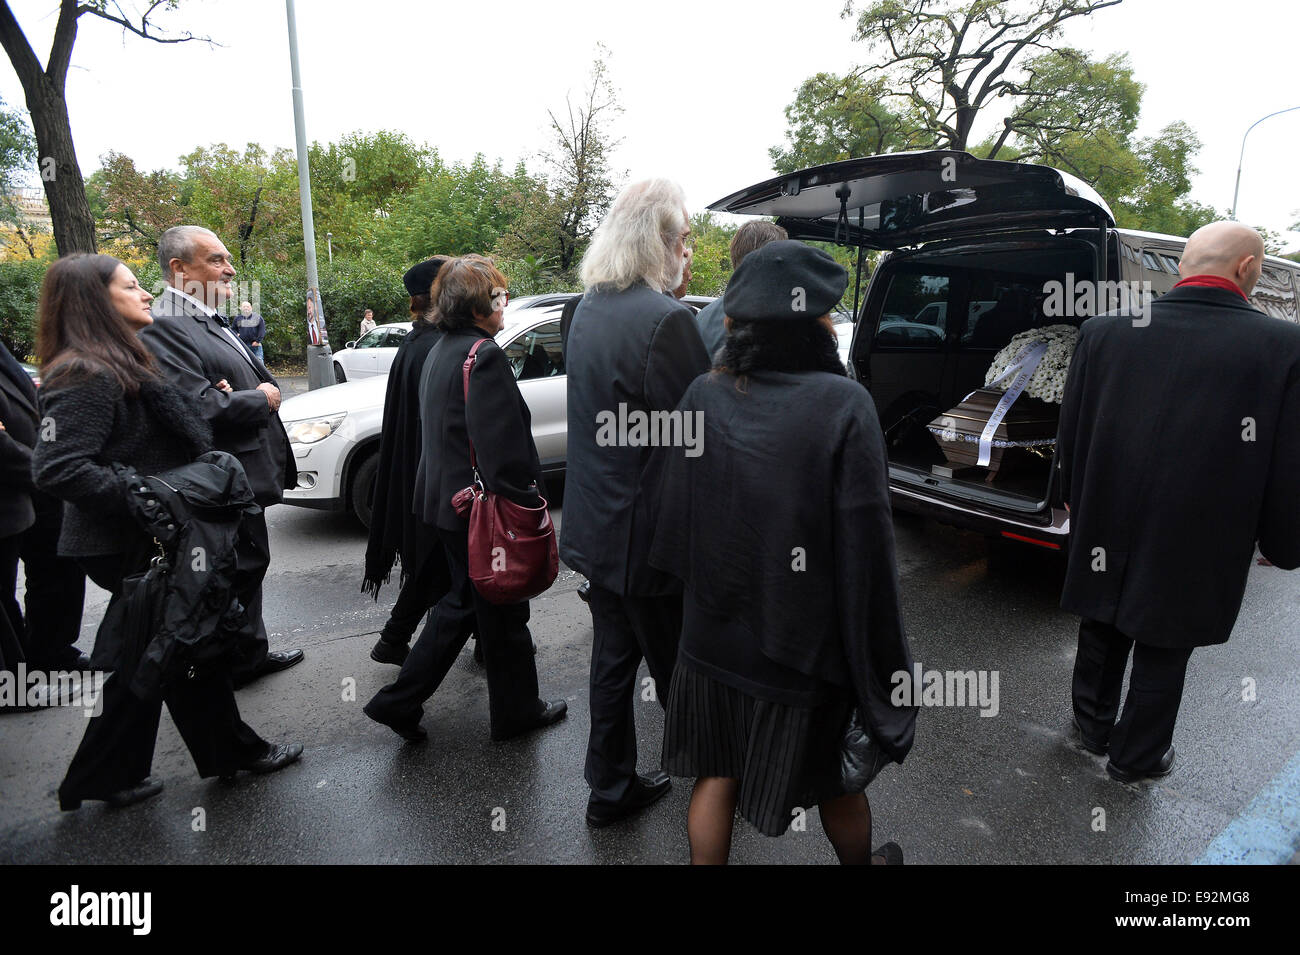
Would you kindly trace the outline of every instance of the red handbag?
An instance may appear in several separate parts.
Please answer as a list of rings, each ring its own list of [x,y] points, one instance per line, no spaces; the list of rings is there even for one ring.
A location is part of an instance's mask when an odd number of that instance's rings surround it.
[[[468,555],[470,580],[483,599],[495,604],[511,604],[526,601],[544,592],[554,581],[558,573],[558,554],[554,527],[544,497],[537,508],[522,506],[485,488],[477,469],[475,450],[471,439],[468,445],[475,483],[454,494],[451,503],[457,513],[468,519]],[[468,410],[470,374],[479,348],[488,339],[484,338],[473,345],[462,367],[465,404]]]

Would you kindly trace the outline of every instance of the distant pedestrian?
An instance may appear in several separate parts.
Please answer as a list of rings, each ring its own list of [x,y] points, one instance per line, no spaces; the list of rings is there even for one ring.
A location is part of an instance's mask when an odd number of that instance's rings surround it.
[[[730,242],[729,253],[733,274],[748,255],[769,242],[787,239],[786,229],[764,219],[745,223],[740,227]],[[715,356],[726,338],[726,330],[724,326],[723,295],[700,309],[696,317],[697,323],[707,351],[711,359]]]
[[[1061,605],[1082,617],[1073,677],[1073,714],[1084,748],[1109,757],[1107,772],[1122,783],[1166,776],[1175,764],[1173,736],[1191,650],[1228,641],[1241,605],[1254,548],[1279,569],[1300,568],[1300,329],[1254,309],[1247,298],[1261,276],[1265,246],[1258,232],[1223,220],[1198,229],[1186,242],[1175,287],[1150,304],[1084,321],[1068,375],[1060,417],[1058,450],[1064,498],[1070,508],[1069,562]],[[1121,716],[1120,696],[1130,651],[1134,661]]]
[[[362,590],[377,597],[381,586],[388,581],[394,564],[400,560],[399,595],[370,655],[376,662],[401,665],[406,658],[414,630],[451,587],[450,571],[436,525],[421,520],[415,513],[415,482],[421,453],[420,381],[428,355],[442,338],[430,300],[430,288],[447,256],[435,256],[410,268],[402,278],[410,299],[412,329],[399,346],[388,376],[384,405],[378,463]]]
[[[240,314],[235,321],[236,330],[239,337],[259,361],[264,360],[263,343],[266,331],[265,321],[259,313],[254,312],[252,304],[245,300],[240,307]]]
[[[195,400],[213,432],[216,447],[237,456],[243,466],[263,511],[282,500],[283,490],[297,485],[297,468],[279,412],[281,396],[277,381],[232,332],[218,308],[229,298],[235,271],[228,250],[213,232],[193,225],[169,228],[159,240],[158,258],[167,287],[153,304],[154,323],[144,328],[140,340],[153,354],[163,376]],[[234,672],[237,687],[295,665],[303,660],[303,650],[270,651],[262,611],[262,584],[271,560],[265,512],[252,519],[253,536],[239,556],[243,581],[240,597],[249,613],[249,631],[244,642],[243,658]]]
[[[360,333],[359,337],[363,337],[376,328],[376,323],[373,317],[373,311],[370,309],[366,309],[360,324]]]
[[[91,720],[58,794],[62,809],[75,809],[87,798],[124,806],[158,794],[163,783],[149,776],[162,702],[166,704],[202,776],[232,776],[241,769],[266,774],[298,760],[302,746],[268,744],[240,719],[228,669],[212,661],[190,671],[188,677],[165,684],[160,695],[141,698],[132,691],[129,677],[149,641],[113,646],[112,622],[128,576],[143,572],[157,551],[151,536],[130,517],[116,464],[152,476],[186,464],[213,447],[213,437],[195,399],[167,382],[136,334],[151,324],[150,296],[126,266],[110,256],[76,254],[57,260],[47,271],[41,294],[38,341],[43,373],[40,414],[53,430],[36,447],[32,465],[37,486],[67,503],[59,546],[61,553],[78,558],[93,581],[112,595],[95,647],[96,658],[114,660],[115,671],[103,689],[102,712]]]
[[[502,328],[508,292],[506,278],[485,259],[462,257],[441,264],[430,295],[443,336],[426,358],[420,388],[421,457],[415,484],[414,515],[438,529],[452,584],[433,609],[428,623],[406,657],[396,681],[380,690],[365,706],[365,714],[412,742],[428,736],[420,725],[425,701],[437,690],[473,629],[477,628],[487,679],[492,740],[504,740],[553,723],[567,714],[565,700],[540,700],[527,601],[504,605],[487,602],[469,579],[468,521],[452,507],[451,497],[480,478],[485,489],[526,506],[538,507],[542,496],[541,468],[531,431],[531,417],[505,354],[492,338]],[[482,340],[470,375],[468,405],[464,394],[463,367],[473,346]],[[469,460],[471,442],[478,462],[477,475]]]
[[[586,291],[575,311],[566,344],[568,440],[564,518],[559,551],[566,564],[589,579],[594,632],[590,678],[591,725],[584,776],[591,789],[586,815],[588,824],[599,828],[639,811],[669,792],[671,782],[665,774],[638,775],[634,707],[639,663],[645,658],[660,706],[667,699],[681,626],[681,583],[646,562],[659,499],[659,464],[648,441],[621,440],[601,423],[673,411],[690,382],[709,366],[693,313],[672,296],[682,282],[690,230],[683,192],[674,182],[657,179],[631,184],[618,196],[584,256],[581,272]]]
[[[651,563],[671,572],[685,583],[684,627],[667,707],[663,766],[672,775],[697,777],[686,820],[693,863],[725,863],[736,810],[762,833],[777,837],[814,804],[841,863],[901,863],[901,851],[893,842],[871,851],[872,819],[864,788],[882,765],[904,759],[912,744],[917,709],[890,702],[895,673],[910,676],[913,662],[902,625],[884,441],[870,393],[844,375],[829,314],[847,287],[847,273],[828,254],[797,242],[776,241],[751,254],[736,270],[723,301],[732,326],[712,373],[695,379],[675,411],[702,424],[701,444],[691,449],[665,448],[658,453],[668,461]],[[843,773],[841,753],[848,749],[862,768],[850,779]],[[791,288],[802,288],[804,310],[792,310]]]

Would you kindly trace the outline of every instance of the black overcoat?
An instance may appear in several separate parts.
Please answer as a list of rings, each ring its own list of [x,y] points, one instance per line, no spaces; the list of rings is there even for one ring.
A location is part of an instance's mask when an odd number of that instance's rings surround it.
[[[388,580],[395,561],[401,559],[400,583],[429,555],[442,555],[435,528],[414,517],[415,483],[421,452],[419,388],[426,359],[441,337],[441,332],[435,325],[417,321],[399,347],[389,372],[366,558],[363,591],[377,596],[381,585]]]
[[[31,470],[32,456],[39,430],[38,400],[35,387],[18,361],[0,343],[0,421],[5,427],[0,433],[0,539],[17,535],[32,525],[36,519],[32,496],[34,489]]]
[[[262,382],[279,386],[260,360],[226,334],[216,319],[169,287],[152,304],[153,323],[142,331],[139,338],[154,355],[163,374],[176,387],[197,400],[200,412],[212,429],[217,449],[232,453],[243,466],[260,506],[281,502],[283,490],[296,486],[296,465],[279,414],[271,411],[265,395],[256,389]],[[215,386],[224,378],[234,390],[228,394]]]
[[[671,592],[679,585],[649,565],[647,558],[655,526],[661,461],[652,454],[654,447],[598,443],[600,414],[619,415],[623,405],[628,415],[673,411],[691,381],[709,368],[709,361],[692,311],[670,296],[638,284],[622,291],[589,289],[576,308],[565,349],[567,380],[567,453],[564,516],[559,545],[561,559],[598,585],[619,595],[651,595]]]
[[[414,486],[416,514],[427,523],[448,530],[465,531],[469,524],[451,505],[451,497],[474,481],[468,444],[472,437],[480,475],[486,489],[526,506],[537,506],[539,494],[545,494],[539,458],[531,433],[531,413],[518,388],[510,365],[502,349],[476,326],[446,332],[430,352],[422,372],[420,390],[421,455]],[[488,339],[479,349],[470,378],[470,398],[468,412],[464,398],[462,368],[472,346],[481,339]]]
[[[694,380],[678,409],[703,415],[703,452],[695,457],[667,448],[662,499],[651,562],[685,582],[690,599],[709,613],[742,621],[767,658],[802,673],[851,688],[866,726],[888,756],[901,763],[912,743],[917,709],[890,702],[896,686],[912,682],[913,661],[902,624],[884,440],[871,397],[858,383],[828,372],[760,372],[750,374],[742,392],[731,375],[715,371]]]
[[[1224,289],[1182,286],[1153,302],[1149,316],[1107,315],[1085,321],[1071,366],[1061,412],[1058,449],[1064,494],[1071,507],[1069,565],[1061,604],[1065,610],[1110,624],[1137,641],[1159,647],[1193,647],[1226,642],[1238,613],[1256,541],[1263,555],[1283,569],[1300,567],[1300,327],[1259,313],[1240,296]]]

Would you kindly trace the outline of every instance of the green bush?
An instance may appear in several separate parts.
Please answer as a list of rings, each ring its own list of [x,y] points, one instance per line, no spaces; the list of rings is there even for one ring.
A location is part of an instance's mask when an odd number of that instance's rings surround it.
[[[20,360],[28,360],[35,352],[36,320],[40,288],[48,262],[40,260],[21,260],[17,261],[0,261],[0,340]]]

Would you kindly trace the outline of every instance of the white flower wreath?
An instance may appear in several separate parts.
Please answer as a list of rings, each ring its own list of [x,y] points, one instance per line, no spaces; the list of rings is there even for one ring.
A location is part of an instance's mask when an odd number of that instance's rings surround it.
[[[1021,351],[1030,344],[1037,341],[1045,342],[1048,347],[1023,393],[1043,401],[1058,404],[1062,402],[1068,369],[1078,340],[1078,329],[1072,325],[1059,324],[1030,330],[1017,334],[997,353],[985,377],[985,385],[1004,391],[1010,387],[1015,376],[1009,376],[996,384],[990,384],[1007,370]]]

